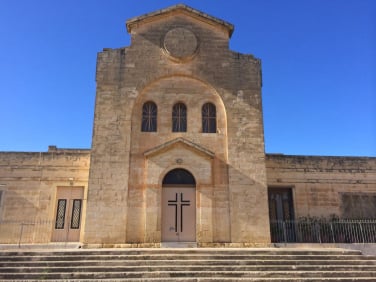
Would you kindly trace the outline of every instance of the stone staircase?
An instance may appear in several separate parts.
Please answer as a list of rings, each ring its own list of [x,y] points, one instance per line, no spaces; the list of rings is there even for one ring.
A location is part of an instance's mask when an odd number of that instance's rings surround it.
[[[197,248],[193,249],[88,249],[66,250],[56,251],[52,250],[40,251],[0,251],[0,281],[39,281],[43,280],[64,281],[194,281],[200,282],[209,281],[376,281],[376,257],[362,255],[359,251],[353,251],[338,249],[281,249],[277,248],[263,249],[206,249]]]

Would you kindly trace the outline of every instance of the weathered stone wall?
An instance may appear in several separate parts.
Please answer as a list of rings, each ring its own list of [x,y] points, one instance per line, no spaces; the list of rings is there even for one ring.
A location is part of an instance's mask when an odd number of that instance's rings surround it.
[[[11,242],[16,243],[19,237],[7,238],[6,234],[11,232],[10,227],[16,228],[18,233],[20,226],[15,223],[30,222],[53,222],[56,205],[56,195],[57,187],[71,187],[69,186],[84,187],[87,191],[88,176],[90,161],[90,150],[65,150],[57,149],[46,152],[35,153],[27,152],[0,152],[0,190],[2,190],[2,196],[0,213],[1,227],[1,242]],[[43,238],[35,238],[35,241],[42,240],[49,242],[51,239],[51,224],[45,231],[49,234],[44,234]],[[5,226],[4,222],[8,222],[10,225]]]
[[[376,195],[376,158],[362,157],[334,157],[296,156],[278,155],[268,154],[266,160],[268,187],[292,187],[295,213],[296,218],[308,216],[315,217],[328,217],[332,215],[349,217],[357,211],[342,210],[345,206],[342,199],[344,194],[357,196]]]
[[[211,171],[215,171],[210,200],[217,209],[209,220],[211,241],[254,242],[269,242],[269,231],[267,211],[267,197],[261,100],[261,70],[260,61],[252,56],[233,52],[228,49],[229,31],[225,28],[178,12],[164,17],[162,13],[158,19],[141,21],[130,28],[132,37],[131,46],[121,49],[106,49],[98,55],[97,70],[97,94],[89,187],[87,221],[84,240],[88,243],[105,243],[144,242],[156,237],[152,234],[147,234],[145,200],[147,178],[144,152],[178,137],[182,137],[214,152],[215,156]],[[150,100],[158,105],[158,133],[141,133],[141,108],[143,103]],[[214,134],[202,134],[201,129],[201,107],[204,102],[211,102],[216,105],[218,113],[218,132]],[[186,133],[171,133],[171,106],[178,101],[186,104],[188,111],[188,129]],[[216,228],[216,223],[225,217],[223,229]],[[188,41],[179,35],[180,31],[190,37]],[[191,40],[196,40],[196,48]],[[185,59],[178,59],[181,54]]]
[[[92,243],[115,243],[124,242],[125,238],[128,190],[130,131],[130,110],[123,92],[119,89],[124,62],[125,49],[108,50],[98,54],[97,67],[97,91],[95,109],[90,172],[88,198],[85,229],[85,242]]]

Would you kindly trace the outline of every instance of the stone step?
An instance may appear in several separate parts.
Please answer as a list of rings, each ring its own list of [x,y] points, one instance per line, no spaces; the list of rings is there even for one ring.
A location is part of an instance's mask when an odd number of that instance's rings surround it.
[[[245,281],[260,282],[266,282],[264,281],[273,282],[285,281],[294,282],[316,282],[320,281],[339,282],[375,282],[375,277],[343,277],[337,278],[333,277],[327,278],[306,278],[302,277],[298,278],[285,277],[277,278],[254,278],[250,277],[242,278],[241,277],[233,278],[224,277],[190,278],[183,277],[183,278],[176,277],[172,279],[170,278],[134,278],[130,279],[118,278],[108,278],[97,279],[96,281],[121,282],[127,281],[138,282],[171,282],[173,281],[180,282],[231,282]],[[81,282],[88,281],[93,281],[93,279],[53,279],[53,281],[60,281],[64,282],[71,281]],[[22,282],[29,281],[27,282],[36,281],[34,282],[43,281],[47,279],[14,279],[13,282]]]
[[[0,279],[38,279],[42,280],[61,279],[130,279],[141,278],[145,279],[154,278],[225,278],[283,278],[287,277],[296,278],[314,278],[318,279],[331,278],[362,278],[376,277],[376,271],[175,271],[173,272],[156,270],[158,271],[138,272],[87,272],[65,273],[52,273],[48,272],[30,273],[0,273]]]
[[[198,282],[237,282],[241,281],[264,282],[266,281],[271,282],[278,282],[282,281],[297,282],[321,282],[325,281],[332,282],[375,282],[375,277],[343,277],[337,278],[333,277],[327,278],[294,278],[290,277],[270,278],[265,277],[263,278],[250,278],[252,277],[243,278],[239,277],[235,278],[223,277],[189,278],[184,277],[184,278],[175,277],[175,278],[134,278],[129,279],[121,278],[118,279],[114,278],[108,278],[96,279],[96,281],[113,282],[122,282],[126,281],[139,282]],[[93,281],[93,279],[53,279],[53,281],[60,282],[58,281],[65,282],[69,281],[80,282],[84,282]],[[10,281],[17,282],[39,282],[47,280],[45,279],[13,279]]]
[[[286,271],[290,270],[297,271],[372,271],[376,272],[376,265],[371,266],[367,265],[348,266],[344,265],[306,265],[302,266],[296,265],[282,265],[276,266],[266,265],[262,266],[254,265],[229,265],[206,265],[205,263],[199,266],[195,265],[172,265],[140,266],[107,266],[103,267],[95,266],[88,266],[84,267],[75,265],[73,266],[62,267],[48,266],[48,273],[63,273],[102,272],[153,272],[162,271],[169,272],[192,271],[202,272],[203,271],[212,271],[216,272],[221,271],[235,271],[239,272],[264,271]],[[33,265],[32,267],[20,267],[16,266],[12,267],[5,267],[1,268],[1,272],[8,273],[41,273],[45,271],[47,267],[37,267]]]
[[[0,257],[0,262],[7,261],[31,261],[29,260],[38,261],[79,261],[84,260],[88,261],[107,260],[136,260],[134,261],[143,260],[185,260],[189,259],[202,260],[253,260],[284,260],[289,261],[302,260],[374,260],[375,258],[371,256],[353,255],[279,255],[225,255],[212,255],[204,254],[206,255],[196,254],[192,255],[180,254],[172,255],[174,254],[158,255],[129,255],[125,254],[113,255],[91,255],[78,253],[75,255],[67,255],[63,253],[62,254],[53,256],[49,255],[48,256],[38,255],[12,255],[8,256],[4,255]]]
[[[283,265],[287,266],[296,265],[302,266],[306,265],[310,266],[319,265],[340,265],[338,266],[376,265],[376,259],[358,260],[334,260],[332,259],[328,261],[322,260],[269,260],[245,259],[237,262],[242,265],[265,265],[274,266]],[[86,260],[84,256],[81,260],[75,261],[74,265],[82,267],[91,266],[143,266],[148,265],[153,266],[157,266],[171,263],[171,261],[161,260]],[[0,262],[0,268],[11,267],[65,267],[73,265],[71,261],[61,261],[57,259],[52,261],[41,261],[37,260],[17,261],[19,260],[12,261]],[[234,265],[234,260],[215,260],[211,259],[205,260],[196,260],[191,258],[184,260],[174,260],[172,264],[176,265]]]
[[[4,251],[0,252],[0,258],[3,256],[18,256],[23,255],[28,256],[32,255],[49,256],[71,255],[72,256],[79,254],[83,254],[88,256],[103,255],[147,255],[175,255],[180,254],[189,255],[193,254],[210,255],[224,255],[222,254],[231,255],[336,255],[362,255],[361,251],[355,250],[333,249],[316,249],[312,250],[302,249],[278,249],[280,248],[272,249],[212,249],[156,249],[110,249],[112,250],[105,249],[101,250],[81,249],[72,250],[50,251]]]
[[[37,281],[47,280],[62,281],[90,281],[94,280],[115,281],[243,281],[375,281],[376,274],[376,257],[361,255],[360,251],[333,250],[329,249],[325,250],[242,249],[124,249],[120,250],[74,250],[64,251],[0,252],[0,281],[8,280]]]
[[[130,280],[134,282],[141,281],[145,282],[148,281],[170,282],[174,281],[175,282],[179,281],[180,282],[214,282],[212,281],[219,282],[225,281],[228,282],[248,281],[259,282],[263,282],[267,281],[276,282],[282,281],[299,282],[315,282],[330,281],[334,282],[335,281],[340,282],[338,281],[345,282],[375,282],[375,277],[345,278],[249,278],[251,277],[245,278],[226,278],[220,277],[222,278],[176,278],[172,279],[166,278],[168,279],[162,278],[134,279]],[[116,280],[118,279],[104,279],[103,281],[109,281],[113,282],[120,281],[124,281],[124,279]],[[80,281],[90,281],[88,280],[77,280]],[[55,280],[58,281],[67,281],[65,280]]]

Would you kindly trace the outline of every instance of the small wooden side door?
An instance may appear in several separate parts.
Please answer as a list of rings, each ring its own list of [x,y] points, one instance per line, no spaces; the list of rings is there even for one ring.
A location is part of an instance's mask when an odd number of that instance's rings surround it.
[[[80,238],[81,225],[82,209],[83,203],[84,187],[58,187],[57,189],[55,210],[54,223],[51,241],[56,242],[78,242]]]

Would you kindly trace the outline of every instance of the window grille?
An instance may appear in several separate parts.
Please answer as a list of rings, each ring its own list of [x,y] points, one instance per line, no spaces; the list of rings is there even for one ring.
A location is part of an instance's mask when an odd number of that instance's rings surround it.
[[[157,130],[157,107],[155,103],[151,102],[147,102],[143,104],[142,113],[142,126],[141,131],[146,132],[156,132]]]
[[[207,103],[203,105],[202,110],[202,131],[205,133],[216,133],[217,129],[216,128],[216,106],[211,103]]]
[[[71,229],[79,229],[80,225],[81,208],[82,204],[82,200],[80,199],[74,199],[73,202],[72,212],[71,223]]]
[[[187,110],[186,106],[182,103],[178,103],[173,106],[172,117],[172,131],[175,132],[186,132],[187,130]]]
[[[65,199],[60,199],[59,198],[58,203],[56,218],[55,229],[64,229],[65,222],[66,204],[67,200]]]

